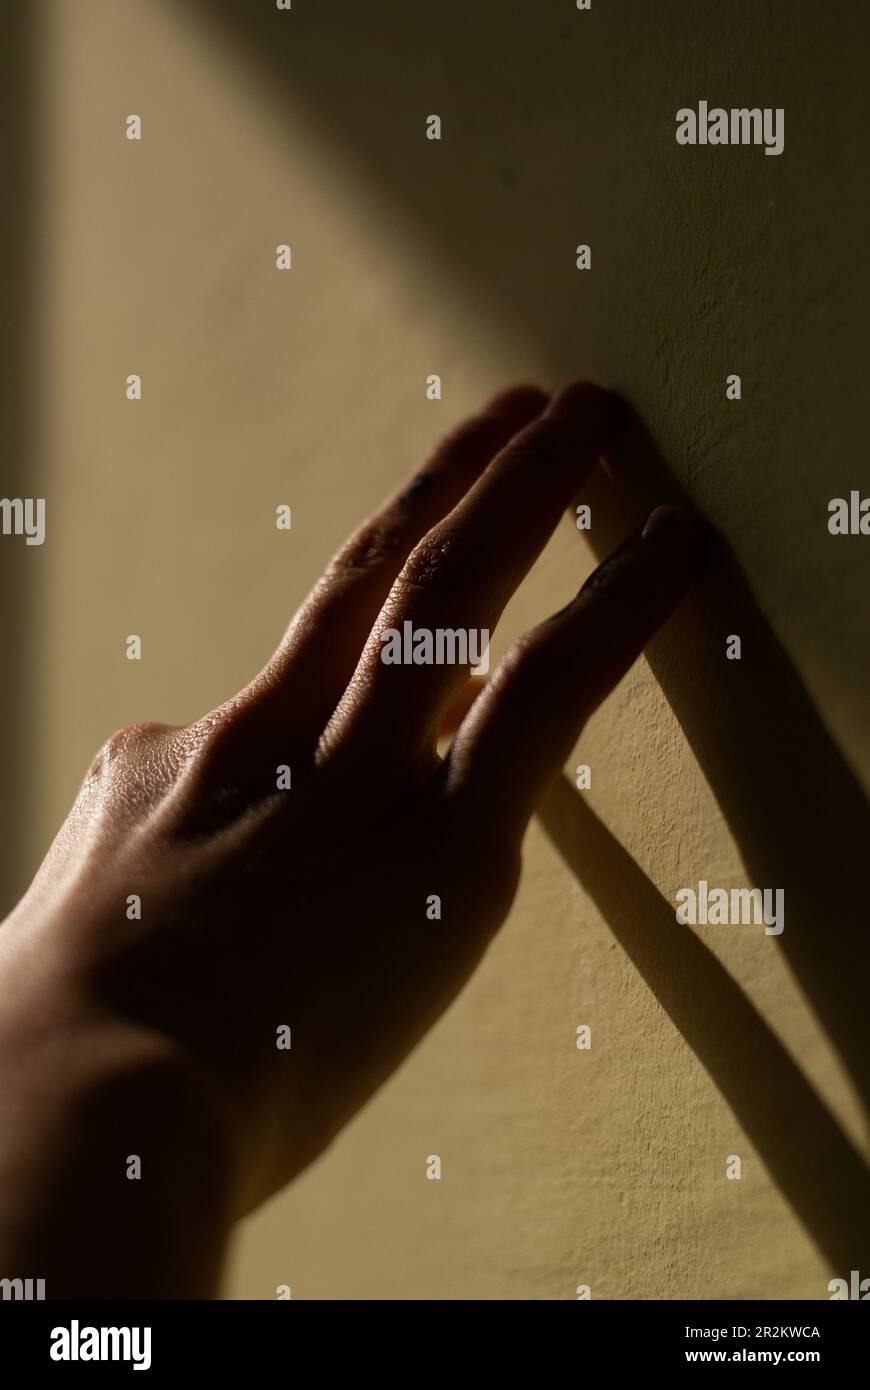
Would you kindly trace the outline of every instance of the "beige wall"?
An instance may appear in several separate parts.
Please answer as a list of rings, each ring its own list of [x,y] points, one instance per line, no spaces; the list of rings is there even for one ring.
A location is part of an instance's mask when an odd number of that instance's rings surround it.
[[[52,0],[42,5],[38,281],[38,451],[48,499],[48,541],[21,561],[34,602],[31,731],[41,776],[24,871],[29,872],[66,809],[89,756],[114,727],[145,717],[182,723],[227,696],[257,670],[332,548],[442,431],[502,382],[594,374],[628,392],[689,494],[730,538],[762,604],[855,769],[870,780],[866,721],[868,541],[827,535],[826,501],[870,482],[857,404],[868,374],[858,315],[867,275],[855,217],[867,154],[860,113],[862,7],[842,4],[630,3],[420,6],[294,3],[293,9],[153,0]],[[509,921],[471,985],[408,1062],[320,1163],[240,1231],[225,1286],[229,1297],[271,1298],[283,1283],[299,1298],[571,1298],[581,1282],[598,1298],[819,1297],[854,1249],[844,1232],[837,1126],[860,1143],[862,1112],[828,1034],[835,966],[822,1025],[811,1010],[813,958],[747,928],[710,929],[694,955],[666,906],[685,883],[800,885],[805,933],[839,931],[855,901],[851,866],[827,861],[835,901],[846,877],[846,912],[832,922],[764,834],[819,784],[796,736],[792,783],[755,761],[753,732],[727,714],[759,705],[761,757],[777,729],[777,673],[750,642],[737,695],[725,689],[724,639],[744,610],[725,601],[684,621],[679,671],[664,643],[657,680],[643,661],[589,727],[575,756],[594,768],[588,802],[628,855],[564,797],[528,834],[524,882]],[[676,147],[674,111],[698,101],[785,107],[785,153]],[[593,561],[568,521],[509,610],[498,644],[566,601]],[[423,139],[424,117],[434,110],[445,120],[441,145]],[[293,272],[274,270],[274,246],[293,244]],[[593,271],[574,270],[573,246],[593,245]],[[743,375],[744,400],[725,402],[726,373]],[[427,373],[443,375],[443,402],[424,399]],[[141,145],[122,138],[129,112],[143,119]],[[125,401],[124,379],[142,373],[142,403]],[[293,532],[275,531],[274,508],[292,505]],[[127,634],[143,636],[142,663],[124,659]],[[423,1176],[428,1153],[444,1160],[440,1184]],[[592,1052],[574,1048],[578,1024],[592,1025]],[[730,1154],[742,1156],[743,1180],[725,1181]],[[842,768],[821,789],[841,798]]]

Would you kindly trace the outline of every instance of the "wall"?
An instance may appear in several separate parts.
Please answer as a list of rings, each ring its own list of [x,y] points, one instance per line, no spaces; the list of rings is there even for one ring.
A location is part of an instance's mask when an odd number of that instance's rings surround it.
[[[861,315],[868,269],[858,234],[868,149],[860,105],[868,21],[853,4],[598,1],[584,14],[566,0],[512,5],[295,3],[291,12],[201,0],[53,0],[41,7],[35,306],[39,340],[33,443],[49,501],[49,541],[20,560],[32,604],[30,734],[39,790],[15,882],[31,873],[94,750],[115,727],[144,717],[182,723],[226,697],[258,668],[334,546],[442,431],[503,382],[594,375],[624,391],[650,432],[615,465],[623,500],[608,518],[595,498],[592,539],[606,545],[651,493],[680,485],[731,542],[751,589],[725,556],[698,597],[590,724],[572,761],[593,766],[592,792],[557,788],[527,837],[524,882],[508,923],[470,986],[413,1056],[321,1162],[240,1231],[225,1286],[228,1297],[271,1298],[283,1283],[299,1298],[571,1298],[586,1283],[596,1298],[827,1297],[827,1280],[868,1249],[854,1206],[867,1182],[859,1160],[866,1030],[859,999],[861,837],[870,754],[866,728],[868,541],[827,534],[827,499],[870,484],[859,406],[868,365]],[[745,928],[675,929],[674,891],[703,877],[716,884],[786,885],[788,928],[779,940]],[[699,101],[785,108],[785,152],[675,145],[674,113]],[[568,520],[509,609],[497,645],[566,601],[594,561]],[[724,661],[725,635],[746,636],[739,672]],[[273,247],[292,243],[294,271],[277,275]],[[129,112],[143,117],[141,145],[122,138]],[[423,139],[429,112],[445,120],[441,144]],[[293,532],[274,530],[274,508],[292,505]],[[124,379],[142,373],[143,401],[126,402]],[[442,374],[444,400],[425,400],[425,376]],[[574,269],[576,243],[593,246],[592,271]],[[442,1155],[443,1181],[425,1181],[425,1156]],[[727,373],[742,374],[743,400],[725,401]],[[143,662],[124,660],[131,632],[143,636]],[[592,1026],[592,1051],[575,1049],[578,1024]],[[744,1177],[725,1180],[726,1156],[737,1154]]]

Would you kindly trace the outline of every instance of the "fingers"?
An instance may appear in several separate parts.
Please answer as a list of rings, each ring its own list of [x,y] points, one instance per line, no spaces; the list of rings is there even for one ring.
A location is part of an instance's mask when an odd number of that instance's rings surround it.
[[[417,541],[453,507],[500,449],[543,410],[549,397],[537,387],[522,385],[498,393],[477,416],[468,419],[439,444],[425,465],[408,478],[399,490],[346,541],[294,619],[272,660],[239,698],[255,706],[256,719],[265,726],[271,714],[301,745],[314,745],[336,707],[352,675],[370,630],[399,570]]]
[[[634,662],[646,644],[672,612],[696,572],[700,557],[699,528],[689,513],[664,506],[653,513],[641,534],[636,533],[596,570],[570,605],[520,640],[506,656],[459,731],[450,752],[446,771],[448,792],[476,818],[484,817],[495,833],[521,834],[543,790],[564,764],[586,720]]]
[[[506,603],[540,553],[584,476],[606,444],[613,418],[612,397],[599,387],[579,383],[560,392],[545,414],[514,437],[444,520],[435,525],[412,552],[391,590],[330,733],[332,745],[394,750],[399,754],[430,749],[445,710],[465,680],[480,651],[481,633],[493,629]],[[469,661],[438,660],[437,634],[459,633],[463,640],[440,644],[442,655],[467,649],[474,654]],[[432,635],[433,658],[429,661],[424,641],[420,649],[423,660],[408,661],[409,640],[416,633]],[[388,635],[394,632],[404,635],[401,647]]]

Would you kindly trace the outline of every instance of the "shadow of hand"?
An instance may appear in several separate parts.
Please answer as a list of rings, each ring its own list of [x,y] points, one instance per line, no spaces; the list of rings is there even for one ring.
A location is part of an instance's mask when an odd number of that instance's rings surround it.
[[[866,1102],[870,1086],[870,1019],[866,1003],[867,931],[862,912],[864,864],[870,840],[870,813],[864,792],[818,715],[794,667],[751,594],[746,578],[723,537],[710,531],[704,575],[647,651],[648,660],[717,798],[753,883],[784,888],[788,925],[776,941]],[[549,794],[539,814],[550,836],[671,1018],[712,1076],[803,1222],[839,1272],[858,1266],[870,1243],[869,1170],[767,1024],[697,935],[676,921],[675,911],[563,778]],[[686,499],[636,415],[627,406],[621,443],[607,456],[609,478],[602,473],[583,490],[595,517],[593,549],[605,554],[659,502],[686,505]],[[743,659],[725,660],[726,637],[741,635]]]

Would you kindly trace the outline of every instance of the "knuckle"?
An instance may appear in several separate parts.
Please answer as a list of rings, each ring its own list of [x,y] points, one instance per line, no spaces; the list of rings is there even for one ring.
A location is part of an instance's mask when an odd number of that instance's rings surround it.
[[[528,671],[533,662],[537,645],[532,634],[525,634],[514,641],[500,662],[498,676],[500,682],[513,682],[521,679]]]
[[[120,762],[148,747],[152,747],[158,740],[165,738],[169,730],[168,726],[152,722],[139,722],[120,728],[111,735],[102,746],[92,761],[88,773],[89,778],[100,776],[114,770]]]
[[[402,569],[398,581],[399,589],[404,592],[439,590],[452,590],[468,577],[466,558],[455,536],[444,527],[435,527],[414,548]]]
[[[539,629],[532,629],[515,640],[502,658],[492,680],[512,703],[521,706],[533,701],[534,692],[542,685],[553,679],[559,679],[558,663],[554,663],[552,646]]]
[[[402,549],[404,542],[404,533],[401,521],[394,509],[391,508],[366,523],[356,531],[344,545],[330,565],[330,570],[337,575],[367,573],[393,560],[397,552]]]

